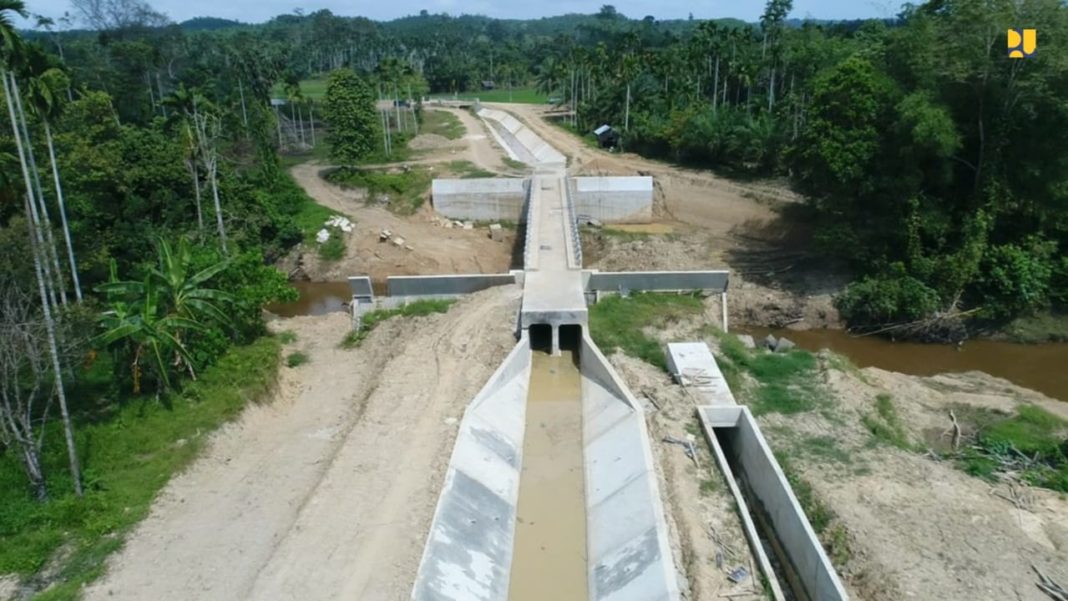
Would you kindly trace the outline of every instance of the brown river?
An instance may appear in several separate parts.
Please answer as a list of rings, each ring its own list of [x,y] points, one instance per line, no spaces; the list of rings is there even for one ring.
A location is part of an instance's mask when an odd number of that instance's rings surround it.
[[[1068,343],[1052,343],[1032,345],[982,340],[967,341],[959,350],[955,346],[899,342],[873,337],[854,337],[842,330],[820,330],[798,331],[741,327],[742,332],[753,335],[758,341],[770,333],[787,338],[803,348],[814,351],[825,348],[847,357],[859,367],[877,367],[885,370],[914,375],[926,376],[950,372],[981,371],[1010,381],[1020,386],[1041,392],[1052,398],[1068,402]]]
[[[1030,345],[980,340],[966,342],[959,351],[955,346],[896,342],[874,337],[854,337],[842,330],[774,331],[764,328],[743,328],[739,331],[750,334],[759,340],[771,332],[778,336],[785,336],[803,348],[814,351],[826,348],[848,357],[859,367],[874,367],[907,374],[925,376],[949,372],[982,371],[1008,380],[1020,386],[1038,391],[1059,400],[1068,402],[1068,343],[1053,343]],[[350,301],[351,293],[347,282],[294,282],[301,296],[297,302],[267,306],[268,310],[280,316],[317,315],[344,310],[343,303]]]

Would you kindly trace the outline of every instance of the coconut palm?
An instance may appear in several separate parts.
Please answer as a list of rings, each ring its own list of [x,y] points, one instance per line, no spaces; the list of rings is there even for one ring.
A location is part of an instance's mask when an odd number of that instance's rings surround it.
[[[26,159],[26,154],[12,99],[18,95],[8,81],[14,82],[9,73],[21,61],[23,45],[11,21],[12,15],[28,16],[22,0],[0,0],[0,75],[3,79],[7,107],[18,154],[26,192],[27,222],[29,228],[34,267],[41,301],[56,393],[60,408],[74,491],[77,496],[83,496],[80,467],[62,377],[63,372],[60,360],[55,323],[50,302],[49,282],[46,277],[46,261],[42,261],[43,243],[39,228],[32,217],[36,214],[34,189]]]

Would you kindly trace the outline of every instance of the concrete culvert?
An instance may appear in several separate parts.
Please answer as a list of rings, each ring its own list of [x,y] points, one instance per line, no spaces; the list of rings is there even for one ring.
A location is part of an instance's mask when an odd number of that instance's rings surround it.
[[[551,353],[552,349],[553,326],[549,324],[532,324],[529,329],[529,333],[531,349],[536,352],[540,352]]]

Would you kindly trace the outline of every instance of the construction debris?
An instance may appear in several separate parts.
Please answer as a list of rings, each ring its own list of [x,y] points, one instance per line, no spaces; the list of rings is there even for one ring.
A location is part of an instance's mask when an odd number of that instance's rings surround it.
[[[689,434],[686,440],[681,439],[668,435],[663,438],[661,442],[682,446],[687,457],[691,459],[699,470],[700,466],[698,462],[696,449],[693,438]]]
[[[462,228],[465,230],[473,230],[474,226],[473,222],[469,221],[466,221],[462,223]]]
[[[380,242],[383,242],[391,239],[393,235],[388,229],[383,229],[379,234],[379,238]]]
[[[1068,601],[1068,590],[1063,586],[1046,575],[1036,566],[1032,563],[1032,568],[1040,578],[1039,582],[1035,585],[1049,597],[1055,601]]]
[[[337,228],[346,233],[351,233],[354,228],[354,224],[346,217],[339,215],[334,215],[323,224],[327,227]]]
[[[499,224],[491,224],[489,227],[489,235],[492,240],[497,241],[503,241],[504,237],[504,232],[503,227]]]
[[[748,577],[749,573],[748,569],[744,566],[740,566],[733,570],[728,574],[728,578],[733,583],[737,584],[742,582]]]
[[[327,242],[330,238],[331,235],[329,230],[323,228],[317,232],[316,237],[317,242],[321,244]]]
[[[392,243],[396,246],[401,247],[405,246],[405,239],[399,236],[392,239]]]

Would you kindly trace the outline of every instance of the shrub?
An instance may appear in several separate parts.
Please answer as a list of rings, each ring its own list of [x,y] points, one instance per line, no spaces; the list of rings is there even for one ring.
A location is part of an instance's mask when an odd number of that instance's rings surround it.
[[[842,315],[851,326],[865,328],[920,320],[935,313],[940,307],[940,300],[937,292],[916,278],[902,273],[898,273],[893,275],[866,277],[859,281],[851,283],[836,300],[836,305]]]

